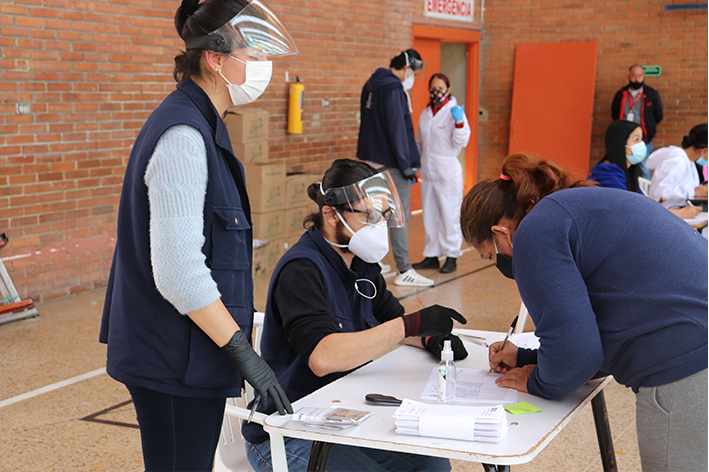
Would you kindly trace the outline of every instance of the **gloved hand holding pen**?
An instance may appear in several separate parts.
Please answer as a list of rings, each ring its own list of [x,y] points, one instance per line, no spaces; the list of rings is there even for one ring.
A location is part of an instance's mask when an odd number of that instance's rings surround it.
[[[464,325],[467,321],[460,313],[452,309],[438,305],[433,305],[413,313],[402,316],[404,322],[405,332],[405,337],[416,336],[421,336],[444,335],[450,334],[453,327],[453,319]]]

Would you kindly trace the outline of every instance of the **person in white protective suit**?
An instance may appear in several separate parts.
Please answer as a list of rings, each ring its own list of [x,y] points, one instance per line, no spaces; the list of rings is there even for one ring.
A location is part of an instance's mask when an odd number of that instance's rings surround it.
[[[692,128],[688,136],[683,137],[681,147],[675,146],[670,146],[657,150],[650,155],[647,162],[647,167],[654,170],[651,181],[649,196],[662,204],[667,208],[679,208],[687,206],[687,199],[707,199],[707,185],[699,172],[697,165],[707,165],[707,124],[700,124]]]
[[[463,182],[462,167],[458,159],[461,149],[468,144],[471,132],[463,107],[458,105],[456,100],[450,93],[450,81],[443,73],[432,74],[429,84],[430,102],[420,116],[416,141],[421,155],[421,197],[425,234],[424,260],[412,265],[416,269],[439,269],[439,257],[446,256],[445,262],[439,271],[443,273],[449,273],[456,270],[456,259],[461,255],[462,235],[460,227],[460,211],[463,195]]]

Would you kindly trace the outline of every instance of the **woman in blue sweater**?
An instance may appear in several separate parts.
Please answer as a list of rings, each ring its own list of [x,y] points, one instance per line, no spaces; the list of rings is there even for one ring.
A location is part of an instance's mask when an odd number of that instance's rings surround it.
[[[594,187],[592,182],[576,179],[554,163],[516,154],[504,160],[500,178],[477,183],[465,197],[461,212],[461,226],[465,240],[485,258],[493,261],[505,276],[515,279],[521,296],[533,320],[541,344],[538,350],[517,349],[511,342],[499,353],[500,343],[491,345],[490,362],[496,371],[504,374],[497,384],[547,398],[559,398],[572,393],[598,373],[612,374],[617,381],[635,391],[638,441],[643,470],[707,470],[707,241],[695,230],[653,200],[634,192]]]
[[[602,187],[613,188],[638,192],[639,163],[644,159],[646,152],[646,146],[643,140],[642,129],[639,124],[629,121],[619,120],[611,123],[608,128],[605,135],[605,148],[606,154],[592,170],[588,178],[596,182]]]

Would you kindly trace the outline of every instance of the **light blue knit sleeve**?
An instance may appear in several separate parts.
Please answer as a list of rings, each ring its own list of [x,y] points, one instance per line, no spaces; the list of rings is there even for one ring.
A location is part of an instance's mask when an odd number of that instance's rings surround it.
[[[146,169],[144,179],[148,189],[150,216],[150,244],[153,275],[158,290],[182,315],[203,308],[220,299],[220,293],[205,262],[205,256],[201,249],[205,241],[203,233],[204,223],[203,214],[208,178],[206,147],[201,133],[194,128],[184,125],[178,125],[170,128],[161,136]]]

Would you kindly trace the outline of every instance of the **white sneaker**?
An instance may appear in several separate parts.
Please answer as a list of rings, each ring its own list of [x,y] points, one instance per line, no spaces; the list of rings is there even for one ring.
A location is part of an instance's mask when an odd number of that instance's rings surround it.
[[[433,286],[435,282],[431,279],[424,277],[419,274],[412,268],[407,271],[403,273],[399,273],[395,279],[394,284],[398,286]]]
[[[384,264],[381,262],[378,263],[381,269],[381,273],[382,275],[390,272],[391,270],[391,266],[386,264]]]

